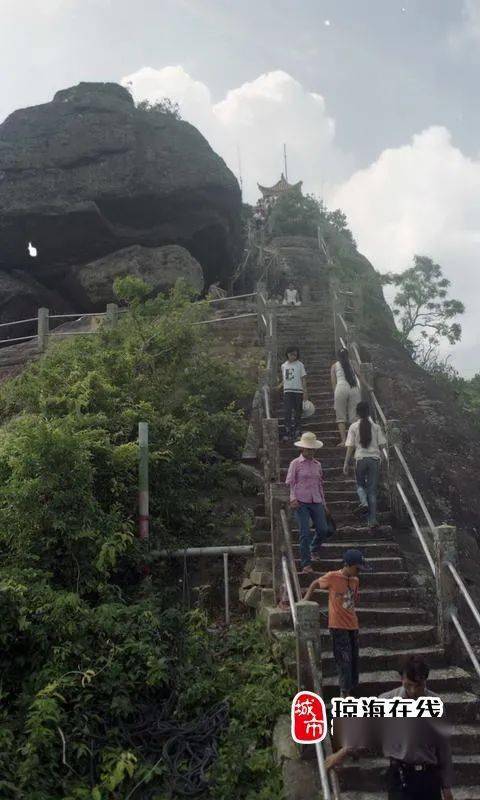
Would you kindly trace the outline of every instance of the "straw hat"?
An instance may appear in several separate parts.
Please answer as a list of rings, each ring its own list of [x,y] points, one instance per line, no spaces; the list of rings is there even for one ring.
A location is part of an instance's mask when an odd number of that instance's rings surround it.
[[[312,432],[305,432],[301,435],[301,439],[297,442],[294,443],[294,446],[304,449],[318,449],[323,447],[323,441],[317,440],[316,435]]]

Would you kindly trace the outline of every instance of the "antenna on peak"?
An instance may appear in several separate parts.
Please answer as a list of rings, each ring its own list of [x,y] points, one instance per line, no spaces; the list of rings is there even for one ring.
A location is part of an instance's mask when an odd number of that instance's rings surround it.
[[[288,179],[287,160],[287,153],[286,146],[285,142],[283,146],[284,152],[284,173],[285,179],[288,183]]]

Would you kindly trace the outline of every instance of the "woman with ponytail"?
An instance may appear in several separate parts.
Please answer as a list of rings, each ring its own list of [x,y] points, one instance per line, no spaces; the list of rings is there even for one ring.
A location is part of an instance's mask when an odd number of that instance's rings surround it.
[[[348,476],[348,469],[351,457],[355,452],[357,491],[360,502],[358,512],[368,514],[368,522],[370,531],[374,531],[377,527],[377,492],[380,466],[381,462],[381,447],[387,443],[380,426],[371,421],[369,404],[363,401],[358,403],[356,410],[358,421],[352,424],[349,429],[346,444],[347,448],[343,472]]]
[[[355,409],[360,400],[360,392],[358,388],[356,376],[349,359],[348,349],[342,348],[338,354],[338,360],[331,366],[331,377],[332,387],[334,391],[334,405],[340,436],[340,441],[338,446],[345,446],[347,424],[353,423],[355,416]]]

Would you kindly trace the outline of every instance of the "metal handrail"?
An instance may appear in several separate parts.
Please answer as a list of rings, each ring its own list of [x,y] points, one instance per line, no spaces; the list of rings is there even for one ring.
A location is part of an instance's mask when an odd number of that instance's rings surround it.
[[[267,321],[264,315],[262,314],[260,315],[263,322],[266,330],[267,330]]]
[[[458,572],[455,567],[450,561],[445,561],[444,566],[449,569],[464,597],[471,610],[474,617],[478,625],[480,626],[480,614],[470,594]]]
[[[400,448],[398,445],[394,445],[394,449],[401,464],[410,483],[420,505],[430,528],[432,532],[435,530],[435,525],[423,499],[416,483],[411,473],[406,461]]]
[[[80,312],[78,313],[59,314],[53,315],[49,314],[49,320],[56,319],[79,318],[88,317],[105,316],[107,312]]]
[[[401,484],[397,481],[396,486],[398,491],[406,507],[413,525],[421,544],[431,569],[434,577],[436,574],[436,568],[427,544],[409,501],[405,494]]]
[[[248,293],[240,295],[234,295],[226,297],[209,299],[200,302],[210,303],[209,304],[217,302],[223,302],[227,301],[247,298],[257,296],[257,291],[252,293]]]
[[[38,317],[34,317],[36,318],[31,318],[19,320],[8,322],[0,323],[0,327],[7,327],[13,325],[25,324],[27,323],[34,322],[38,322]]]
[[[1,340],[0,339],[0,343],[11,343],[25,341],[35,339],[37,338],[37,334],[33,334],[28,336],[12,338]]]
[[[454,611],[450,611],[450,617],[464,646],[477,673],[480,678],[480,664],[473,650],[462,626],[458,619],[457,615]]]
[[[337,313],[337,315],[342,323],[346,332],[348,333],[348,326],[345,320],[341,314]]]
[[[286,556],[282,556],[282,568],[285,585],[286,585],[290,608],[292,615],[294,629],[296,632],[298,625],[298,619],[295,606],[295,601],[292,584],[289,573],[288,568]]]
[[[289,527],[287,517],[284,509],[281,509],[280,515],[285,543],[285,549],[290,568],[292,572],[295,589],[295,592],[297,601],[301,600],[302,596],[297,570],[296,571],[293,555],[293,551]]]
[[[322,743],[316,742],[316,753],[324,800],[330,800],[331,796],[330,785],[325,765],[325,759],[323,751]],[[308,639],[306,646],[310,664],[310,668],[313,680],[313,685],[315,693],[322,697],[322,687],[320,683],[313,642]],[[340,796],[338,778],[334,772],[330,772],[330,776],[335,800],[339,800]],[[324,741],[327,743],[327,748],[332,751],[331,743],[329,733],[327,728],[327,734]]]
[[[271,419],[270,406],[270,401],[269,390],[268,386],[264,385],[263,387],[263,391],[265,407],[265,411],[266,419]]]

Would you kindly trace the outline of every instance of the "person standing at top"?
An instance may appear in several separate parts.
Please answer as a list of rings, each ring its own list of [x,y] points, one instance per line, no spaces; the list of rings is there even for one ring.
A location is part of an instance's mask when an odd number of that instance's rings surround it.
[[[295,438],[301,434],[300,427],[303,408],[303,402],[308,399],[306,379],[307,374],[304,365],[300,360],[300,355],[297,347],[289,347],[286,352],[286,360],[281,366],[282,378],[282,382],[278,388],[283,388],[284,396],[284,407],[285,429],[284,441]]]
[[[359,647],[358,636],[359,624],[356,609],[359,593],[359,573],[361,569],[370,571],[370,567],[365,562],[361,551],[352,548],[345,551],[343,558],[343,565],[341,569],[329,572],[319,578],[312,583],[306,593],[304,600],[310,600],[312,593],[317,589],[328,590],[329,594],[328,609],[328,625],[332,641],[333,653],[337,668],[341,693],[342,697],[353,696],[358,691],[359,675]]]
[[[326,515],[327,510],[323,484],[323,471],[320,463],[315,457],[315,452],[323,446],[322,442],[316,439],[315,433],[305,432],[294,446],[301,449],[301,454],[290,463],[285,483],[290,487],[290,505],[295,514],[299,527],[301,566],[303,573],[312,573],[313,569],[311,564],[312,556],[317,556],[321,545],[328,535],[328,527]],[[315,529],[315,536],[311,542],[310,525],[312,519]]]
[[[350,362],[347,348],[342,348],[338,354],[338,360],[331,366],[331,377],[332,387],[334,391],[334,406],[336,415],[336,419],[341,439],[338,446],[345,446],[347,424],[353,423],[355,419],[355,409],[361,398],[357,382],[356,376]]]
[[[287,305],[300,306],[301,302],[298,291],[291,281],[288,286],[285,290],[283,300],[283,305]]]
[[[377,528],[377,493],[380,467],[381,463],[381,447],[386,445],[386,439],[379,425],[373,422],[370,417],[370,408],[367,402],[361,401],[357,406],[356,411],[359,419],[350,426],[346,441],[347,448],[343,471],[347,476],[350,459],[355,453],[357,490],[360,502],[359,512],[368,514],[368,521],[370,532],[374,532]]]

